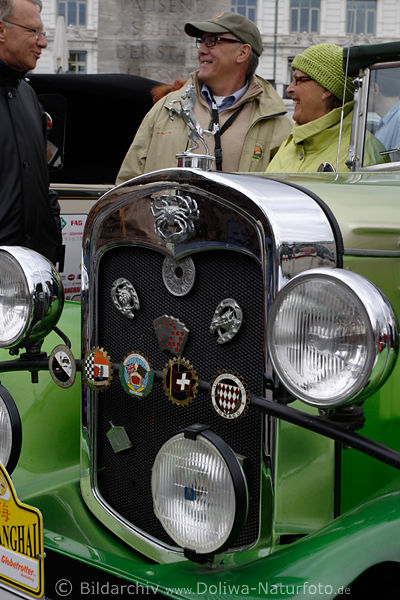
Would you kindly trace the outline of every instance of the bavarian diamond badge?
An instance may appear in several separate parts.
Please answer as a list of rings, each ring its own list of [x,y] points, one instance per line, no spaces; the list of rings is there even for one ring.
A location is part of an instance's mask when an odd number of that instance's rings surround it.
[[[183,406],[187,405],[197,396],[198,380],[196,372],[190,362],[183,358],[175,358],[170,360],[163,370],[163,382],[164,390],[168,398],[175,404]]]
[[[52,351],[49,357],[49,362],[48,360],[50,375],[56,384],[63,388],[68,388],[72,386],[75,380],[76,372],[76,363],[73,355],[70,349],[65,345],[57,345]]]
[[[213,333],[217,332],[218,334],[217,343],[223,344],[231,340],[238,333],[243,321],[243,313],[238,303],[233,298],[226,298],[219,303],[214,313],[210,327],[210,332]]]
[[[180,356],[182,353],[188,337],[189,331],[184,324],[172,316],[162,315],[154,320],[153,322],[159,345],[161,350],[170,352],[176,356]]]
[[[147,360],[140,354],[133,352],[126,356],[120,366],[119,374],[121,382],[126,392],[131,395],[143,397],[150,393],[153,385],[154,376],[154,372],[151,368]]]
[[[240,376],[229,373],[219,373],[214,379],[211,384],[211,398],[213,406],[217,413],[222,417],[228,419],[236,419],[245,413],[249,403],[249,396],[244,381]]]
[[[113,373],[111,360],[104,348],[94,347],[87,354],[84,361],[84,369],[83,371],[85,379],[89,387],[96,390],[101,391],[110,385]]]

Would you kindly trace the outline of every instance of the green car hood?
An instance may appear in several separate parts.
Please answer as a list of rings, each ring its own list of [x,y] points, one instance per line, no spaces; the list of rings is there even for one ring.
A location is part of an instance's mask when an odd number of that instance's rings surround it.
[[[400,173],[393,172],[375,173],[331,173],[271,174],[271,178],[282,180],[309,190],[318,196],[326,203],[333,213],[339,225],[343,239],[346,254],[351,253],[351,249],[360,250],[371,250],[391,252],[400,252],[400,201],[399,197]]]

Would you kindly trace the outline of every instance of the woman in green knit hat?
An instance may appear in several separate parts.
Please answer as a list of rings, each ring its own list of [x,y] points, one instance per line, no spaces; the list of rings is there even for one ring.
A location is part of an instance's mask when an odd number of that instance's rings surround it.
[[[295,103],[293,117],[295,123],[291,133],[268,165],[267,172],[307,172],[317,171],[322,162],[330,163],[336,171],[337,163],[339,171],[349,171],[346,162],[349,147],[353,110],[353,102],[354,86],[351,78],[345,76],[342,65],[343,49],[333,44],[320,44],[311,47],[296,56],[292,63],[293,79],[286,91]],[[368,145],[374,155],[374,164],[383,160],[378,153],[382,148],[377,140]],[[343,117],[340,148],[339,139],[342,106],[343,104]]]

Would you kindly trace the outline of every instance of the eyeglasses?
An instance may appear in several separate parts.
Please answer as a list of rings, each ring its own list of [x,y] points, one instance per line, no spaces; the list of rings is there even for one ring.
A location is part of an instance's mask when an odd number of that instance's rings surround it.
[[[231,38],[226,38],[218,36],[208,36],[204,38],[196,38],[196,47],[198,48],[204,43],[207,48],[214,47],[217,43],[221,42],[236,43],[242,43],[240,40]]]
[[[308,81],[312,81],[314,80],[310,77],[305,75],[303,76],[294,76],[291,82],[294,86],[298,85],[300,83]]]
[[[18,26],[27,30],[33,33],[37,41],[42,35],[45,39],[46,37],[46,32],[35,28],[33,28],[17,23],[6,20],[3,20],[5,23]]]

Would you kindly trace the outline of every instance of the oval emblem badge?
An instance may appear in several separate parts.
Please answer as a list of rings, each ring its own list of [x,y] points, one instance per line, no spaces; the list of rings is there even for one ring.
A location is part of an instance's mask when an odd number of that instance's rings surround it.
[[[132,352],[126,356],[120,366],[120,380],[126,392],[130,395],[145,397],[152,389],[154,378],[154,372],[151,368],[149,363],[140,353]]]

